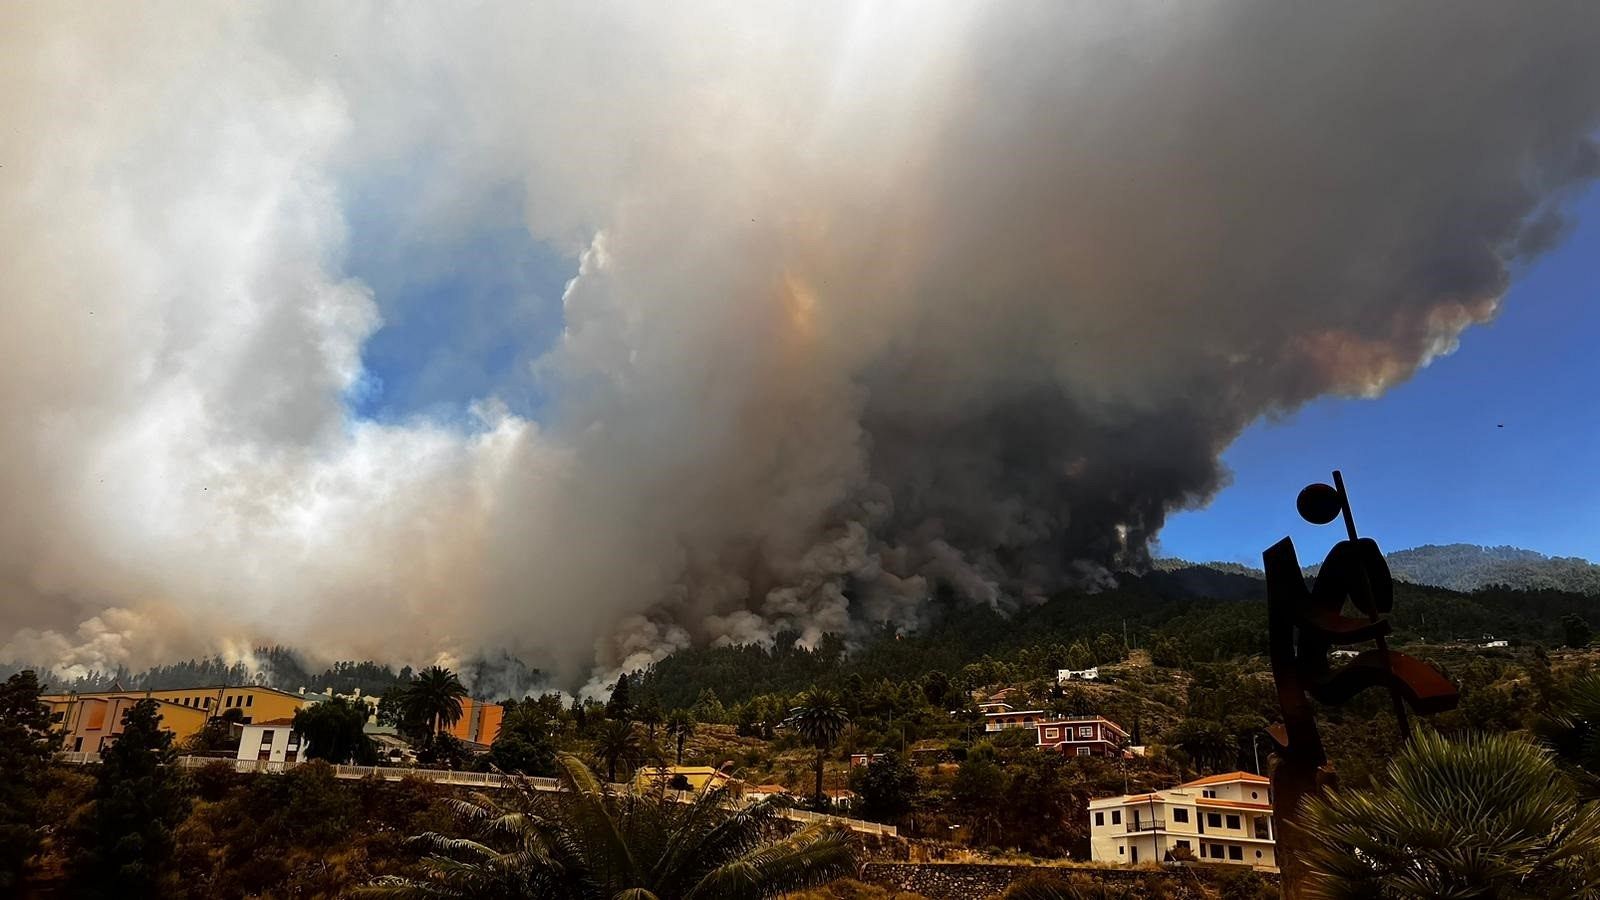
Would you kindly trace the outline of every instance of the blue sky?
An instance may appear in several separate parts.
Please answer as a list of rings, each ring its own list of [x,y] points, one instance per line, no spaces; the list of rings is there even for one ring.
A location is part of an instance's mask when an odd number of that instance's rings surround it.
[[[1589,190],[1571,210],[1577,224],[1563,243],[1517,275],[1497,320],[1466,332],[1455,354],[1436,360],[1410,381],[1375,400],[1323,399],[1283,422],[1257,422],[1223,455],[1234,480],[1207,508],[1173,516],[1161,536],[1161,555],[1260,564],[1260,551],[1287,533],[1294,536],[1304,562],[1315,562],[1340,535],[1338,523],[1320,528],[1301,523],[1292,506],[1300,488],[1340,467],[1345,476],[1358,529],[1392,551],[1426,543],[1514,544],[1550,554],[1600,559],[1600,295],[1600,190]]]
[[[1388,549],[1449,542],[1517,545],[1552,554],[1600,559],[1600,321],[1600,190],[1591,190],[1573,207],[1575,225],[1562,244],[1519,274],[1496,322],[1468,330],[1455,354],[1437,360],[1411,380],[1375,400],[1324,398],[1283,421],[1256,423],[1223,457],[1234,479],[1207,508],[1174,515],[1161,536],[1160,555],[1259,564],[1260,550],[1289,532],[1309,561],[1340,536],[1329,526],[1317,529],[1298,520],[1292,503],[1300,487],[1341,467],[1349,484],[1358,527]],[[372,384],[351,402],[356,416],[396,421],[418,414],[470,426],[467,403],[493,393],[520,414],[537,417],[545,398],[527,369],[561,331],[561,292],[577,261],[529,238],[518,190],[509,187],[471,205],[479,213],[453,231],[417,227],[401,210],[411,199],[378,178],[350,189],[350,274],[373,286],[386,322],[363,349]]]

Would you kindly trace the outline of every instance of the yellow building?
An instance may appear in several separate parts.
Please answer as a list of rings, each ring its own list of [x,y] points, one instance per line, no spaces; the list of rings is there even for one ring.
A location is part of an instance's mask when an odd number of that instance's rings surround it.
[[[197,732],[210,717],[225,715],[229,710],[238,709],[242,724],[288,717],[307,703],[303,697],[263,686],[223,686],[203,688],[160,690],[125,690],[41,695],[41,701],[49,706],[53,723],[66,731],[62,749],[74,752],[98,752],[106,737],[120,732],[122,719],[127,709],[140,700],[149,698],[160,702],[163,725],[181,740]]]
[[[1100,798],[1089,802],[1091,858],[1097,862],[1128,864],[1169,861],[1175,852],[1186,851],[1199,862],[1244,865],[1275,873],[1275,831],[1268,778],[1252,773],[1236,772],[1202,778],[1165,790],[1141,795]]]
[[[663,785],[669,790],[699,791],[714,780],[721,787],[727,787],[736,781],[724,772],[709,766],[651,766],[640,768],[635,775],[634,788],[638,791],[651,790]]]
[[[63,736],[62,750],[98,754],[123,730],[129,710],[144,698],[137,694],[114,693],[85,695],[54,695],[40,698],[50,706],[53,727],[61,729]],[[208,716],[201,710],[165,701],[158,701],[161,727],[174,733],[177,740],[181,741],[196,733],[204,726]]]

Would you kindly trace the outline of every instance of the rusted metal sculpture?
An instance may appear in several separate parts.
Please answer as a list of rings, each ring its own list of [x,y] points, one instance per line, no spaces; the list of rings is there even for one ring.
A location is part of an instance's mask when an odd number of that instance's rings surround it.
[[[1285,897],[1296,898],[1305,873],[1300,852],[1306,843],[1298,820],[1302,800],[1334,782],[1315,721],[1312,701],[1333,705],[1343,704],[1368,687],[1383,687],[1390,693],[1403,740],[1410,736],[1409,711],[1426,716],[1453,708],[1459,699],[1455,687],[1439,672],[1419,659],[1387,649],[1386,638],[1392,627],[1385,617],[1393,607],[1393,582],[1383,554],[1373,539],[1358,537],[1342,475],[1335,470],[1332,485],[1318,483],[1307,486],[1297,497],[1297,509],[1304,520],[1322,526],[1342,516],[1348,537],[1330,549],[1310,589],[1306,585],[1292,539],[1285,537],[1262,554],[1267,585],[1270,658],[1284,721],[1268,730],[1278,747],[1272,781],[1278,856]],[[1375,645],[1336,670],[1329,660],[1332,648],[1369,642]],[[1362,617],[1345,615],[1347,604]]]

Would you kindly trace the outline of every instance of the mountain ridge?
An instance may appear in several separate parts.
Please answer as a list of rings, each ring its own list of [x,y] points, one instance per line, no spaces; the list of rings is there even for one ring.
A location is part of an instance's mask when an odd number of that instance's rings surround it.
[[[1533,550],[1507,545],[1426,544],[1385,554],[1394,578],[1415,584],[1468,592],[1499,585],[1521,590],[1557,590],[1600,597],[1600,565],[1579,557],[1550,556]],[[1214,589],[1222,585],[1224,595],[1236,592],[1227,589],[1233,579],[1262,579],[1262,570],[1233,562],[1194,562],[1177,558],[1155,559],[1151,571],[1159,578],[1182,580],[1191,583],[1203,582]],[[1314,565],[1305,568],[1307,575],[1314,575],[1319,567]],[[1231,584],[1235,590],[1243,585]]]

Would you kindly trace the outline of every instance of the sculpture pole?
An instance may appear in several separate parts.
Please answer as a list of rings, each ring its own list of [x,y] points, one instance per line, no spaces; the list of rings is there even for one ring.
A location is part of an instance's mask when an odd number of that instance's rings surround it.
[[[1278,746],[1272,777],[1272,799],[1277,830],[1277,858],[1287,899],[1302,896],[1308,876],[1303,854],[1309,842],[1301,821],[1303,802],[1335,782],[1317,729],[1312,701],[1335,705],[1345,703],[1367,687],[1385,687],[1392,697],[1402,742],[1410,737],[1408,710],[1427,715],[1455,707],[1458,697],[1455,687],[1431,666],[1386,646],[1391,624],[1384,617],[1393,607],[1393,581],[1377,542],[1358,536],[1341,472],[1333,471],[1333,485],[1313,484],[1300,491],[1296,507],[1305,521],[1321,525],[1342,517],[1348,536],[1329,551],[1312,588],[1308,591],[1292,540],[1286,537],[1262,553],[1267,585],[1270,660],[1284,721],[1268,730]],[[1333,671],[1329,658],[1331,646],[1357,644],[1372,641],[1377,649],[1360,653],[1346,667]],[[1364,615],[1364,619],[1344,615],[1347,603]]]

